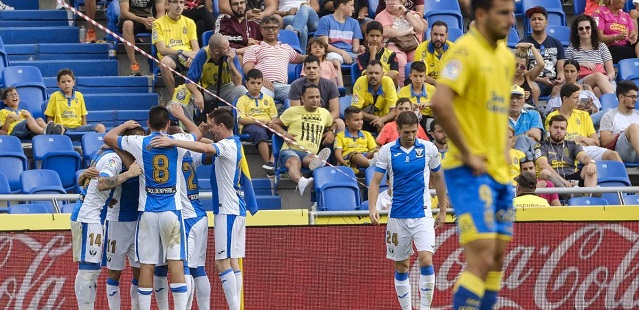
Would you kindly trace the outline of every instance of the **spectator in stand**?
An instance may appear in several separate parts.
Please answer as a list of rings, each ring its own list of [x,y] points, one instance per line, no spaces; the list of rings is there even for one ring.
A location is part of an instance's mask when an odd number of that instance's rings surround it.
[[[319,19],[318,13],[319,11],[319,4],[318,0],[278,0],[278,4],[276,14],[282,17],[283,23],[287,30],[294,31],[298,36],[302,49],[306,49],[309,33],[314,32],[318,29]]]
[[[585,15],[576,16],[571,25],[571,44],[566,50],[566,58],[576,60],[580,65],[581,69],[579,73],[579,78],[585,83],[591,86],[598,97],[605,93],[613,93],[614,89],[613,85],[616,75],[613,65],[612,57],[608,48],[604,43],[600,41],[597,24],[592,17]]]
[[[405,86],[400,89],[398,93],[399,97],[409,98],[412,103],[416,105],[421,114],[420,127],[426,131],[428,127],[427,122],[432,119],[433,115],[430,107],[432,98],[436,88],[432,84],[425,83],[426,73],[427,67],[423,62],[417,61],[411,64],[410,73],[410,78],[411,84]]]
[[[598,35],[601,41],[607,45],[612,56],[613,63],[617,63],[623,59],[639,57],[639,47],[637,43],[638,36],[636,26],[636,20],[632,18],[628,13],[623,11],[626,1],[624,0],[608,0],[605,4],[596,9],[591,15],[597,23],[598,27]]]
[[[199,49],[198,40],[196,33],[196,26],[192,19],[182,15],[184,3],[182,0],[168,0],[168,13],[153,22],[152,43],[156,46],[158,58],[164,66],[160,66],[161,75],[170,98],[173,97],[175,86],[175,81],[173,73],[170,69],[176,69],[180,72],[187,72]]]
[[[563,65],[565,58],[565,51],[561,42],[555,38],[546,33],[546,28],[548,24],[548,14],[545,8],[538,6],[529,9],[525,12],[530,21],[532,30],[532,34],[522,39],[520,42],[525,42],[532,43],[542,56],[544,61],[544,68],[535,80],[540,88],[540,96],[548,96],[554,86],[561,85],[564,83]],[[529,53],[528,71],[532,71],[537,65],[537,61],[533,53]]]
[[[516,185],[516,181],[513,179],[520,174],[521,170],[520,169],[520,162],[526,159],[526,154],[523,152],[514,148],[516,140],[514,133],[515,133],[513,128],[509,126],[508,140],[509,146],[509,152],[508,156],[509,164],[510,175],[512,179],[511,182],[514,185]]]
[[[547,116],[545,127],[547,131],[550,126],[550,121],[554,115],[563,115],[567,120],[567,128],[564,134],[566,140],[573,141],[579,145],[583,146],[583,150],[594,160],[613,160],[623,162],[617,152],[600,147],[600,142],[589,114],[587,112],[577,109],[580,99],[580,90],[577,86],[570,84],[565,84],[561,89],[560,94],[562,101],[561,107]]]
[[[436,80],[440,71],[440,62],[445,53],[455,44],[448,40],[448,25],[443,21],[436,21],[431,25],[430,40],[423,42],[416,48],[414,62],[421,61],[426,64],[427,74],[425,82],[432,85],[436,85]]]
[[[310,39],[306,51],[308,55],[312,55],[318,58],[320,65],[320,77],[333,81],[338,87],[343,87],[343,77],[341,73],[341,69],[336,69],[332,62],[326,59],[328,47],[328,44],[318,38],[315,37]],[[306,72],[302,71],[301,75],[304,76]]]
[[[257,69],[250,69],[246,76],[246,86],[249,91],[238,99],[235,105],[238,110],[238,114],[239,132],[249,135],[249,140],[256,146],[263,161],[262,168],[269,171],[273,171],[275,167],[273,157],[268,145],[271,133],[267,128],[257,123],[256,120],[258,120],[268,127],[271,127],[274,119],[278,116],[275,104],[272,98],[261,93],[263,76],[261,72]]]
[[[362,109],[364,117],[364,129],[371,132],[379,132],[385,124],[397,116],[392,111],[395,107],[397,100],[397,94],[394,83],[391,78],[383,75],[383,71],[381,63],[376,60],[372,60],[367,67],[366,75],[358,78],[353,87],[352,105]]]
[[[354,106],[350,106],[345,109],[344,113],[346,129],[336,134],[334,145],[335,158],[338,164],[344,166],[348,166],[352,168],[357,175],[362,168],[367,168],[374,165],[375,161],[374,158],[378,149],[376,142],[370,132],[362,130],[363,122],[362,110]]]
[[[320,76],[320,70],[319,59],[312,55],[308,55],[304,61],[304,69],[305,76],[299,78],[291,83],[289,95],[290,105],[293,106],[300,106],[301,105],[302,90],[304,89],[304,85],[313,84],[318,85],[320,92],[320,107],[327,109],[330,113],[338,131],[344,130],[344,122],[340,118],[339,92],[335,83]]]
[[[517,85],[513,85],[511,92],[509,112],[509,124],[514,130],[516,141],[513,148],[524,152],[527,158],[532,159],[534,152],[534,146],[542,140],[543,124],[541,118],[538,112],[533,110],[524,109],[524,89]]]
[[[97,3],[98,0],[85,0],[84,3],[85,14],[92,20],[95,20],[95,16]],[[88,22],[87,25],[87,32],[85,38],[85,43],[96,43],[97,39],[96,36],[95,27],[92,23]],[[0,2],[0,10],[2,10],[2,2]],[[57,4],[60,5],[60,3]],[[10,9],[13,10],[13,8]],[[8,9],[3,9],[6,10]]]
[[[193,105],[189,106],[189,110],[194,107],[203,112],[200,117],[199,121],[206,121],[206,115],[218,107],[219,103],[217,99],[205,92],[200,91],[195,83],[201,84],[200,85],[228,102],[232,102],[247,92],[246,88],[242,84],[241,68],[239,60],[237,56],[230,47],[229,41],[222,34],[213,34],[210,39],[207,46],[198,51],[188,71],[186,86],[191,93],[193,98]],[[186,116],[190,117],[193,115],[192,111],[188,111]]]
[[[262,35],[260,31],[260,26],[258,22],[247,17],[246,2],[245,0],[230,0],[231,15],[221,14],[217,19],[215,23],[215,33],[219,33],[225,36],[229,41],[230,47],[233,48],[238,55],[243,55],[248,46],[257,45],[262,39]]]
[[[592,15],[595,10],[599,7],[600,7],[602,1],[605,1],[603,0],[586,0],[586,6],[585,4],[584,14],[587,15]]]
[[[62,69],[57,74],[58,87],[61,89],[53,93],[50,97],[44,114],[47,118],[47,122],[53,121],[55,124],[52,129],[48,123],[44,134],[63,134],[66,132],[83,132],[94,131],[100,133],[106,132],[106,127],[102,124],[87,124],[87,112],[83,95],[78,91],[74,90],[75,78],[73,71],[69,69]]]
[[[433,140],[433,142],[437,148],[443,161],[445,159],[445,155],[448,150],[448,137],[442,126],[438,124],[436,119],[433,119],[430,123],[429,133]]]
[[[335,136],[335,125],[328,110],[320,107],[320,91],[317,85],[311,84],[303,86],[301,101],[303,106],[290,107],[277,119],[273,121],[273,129],[290,141],[296,144],[288,143],[283,145],[278,158],[278,167],[287,167],[289,176],[297,184],[300,195],[304,195],[307,189],[312,187],[313,178],[302,177],[301,168],[305,167],[314,170],[325,165],[327,159],[330,155],[330,149],[325,148],[318,152],[321,145],[333,143]]]
[[[1,98],[4,106],[0,111],[0,130],[9,135],[15,136],[21,139],[29,139],[38,134],[44,134],[47,127],[51,132],[54,127],[53,122],[45,123],[42,118],[35,119],[28,110],[22,109],[21,111],[19,108],[20,99],[17,90],[13,87],[6,87],[2,93]]]
[[[352,18],[356,19],[361,27],[361,33],[365,32],[365,28],[368,22],[372,20],[369,16],[369,4],[367,0],[354,0],[354,10],[351,16]],[[321,5],[319,16],[322,17],[335,12],[336,5],[334,4],[333,0],[325,0],[320,2],[320,7]]]
[[[315,36],[328,43],[328,52],[327,59],[332,61],[337,71],[343,64],[352,64],[356,59],[358,54],[364,52],[364,46],[359,43],[363,39],[359,23],[351,17],[354,10],[354,4],[353,0],[333,0],[335,7],[335,12],[320,19],[318,27]]]
[[[272,15],[276,13],[278,4],[277,0],[246,0],[246,18],[250,20],[260,21],[264,17]],[[229,0],[222,0],[218,2],[219,6],[220,14],[232,15],[232,9]],[[280,20],[281,22],[281,17],[277,16]]]
[[[279,102],[283,102],[288,96],[290,88],[287,69],[289,63],[300,63],[304,60],[305,56],[299,54],[289,45],[278,42],[278,34],[280,26],[278,19],[274,16],[268,16],[263,18],[260,24],[261,32],[264,40],[257,45],[250,46],[245,52],[243,60],[243,66],[245,73],[254,68],[261,70],[264,76],[262,93],[268,95]]]
[[[599,126],[600,121],[605,111],[601,111],[601,104],[596,95],[592,92],[592,88],[587,84],[580,83],[578,79],[580,68],[579,62],[570,59],[565,61],[563,70],[566,81],[564,85],[569,84],[577,86],[580,90],[580,95],[578,109],[588,112],[591,116],[592,121],[595,128]],[[559,95],[561,88],[560,86],[556,86],[551,93],[551,97],[547,102],[546,107],[542,110],[547,116],[547,114],[560,108],[562,104],[561,98]]]
[[[406,0],[388,0],[386,8],[381,12],[376,15],[375,20],[380,22],[384,27],[384,37],[386,41],[387,47],[396,53],[400,78],[399,83],[400,86],[404,84],[404,68],[408,62],[413,62],[416,48],[422,40],[423,34],[427,28],[427,23],[423,18],[423,11],[421,14],[405,7]]]
[[[535,174],[531,172],[523,172],[514,179],[517,183],[516,196],[513,200],[514,206],[522,208],[533,207],[551,207],[547,200],[541,197],[535,193],[538,183]]]
[[[425,8],[424,4],[424,0],[407,0],[409,1],[404,1],[403,5],[407,10],[415,12],[421,16],[424,16]],[[385,0],[380,0],[378,5],[376,9],[375,15],[379,14],[385,10],[387,6]]]
[[[391,78],[396,86],[399,85],[399,75],[397,57],[395,52],[385,47],[383,43],[384,39],[383,35],[384,27],[377,21],[372,21],[366,25],[366,42],[365,51],[357,56],[357,61],[359,69],[362,73],[362,75],[366,75],[366,69],[371,59],[379,61],[382,64],[384,76],[387,76]]]
[[[141,33],[151,33],[154,21],[165,15],[165,0],[119,0],[120,6],[120,13],[118,25],[118,30],[122,35],[125,40],[133,45],[125,44],[125,48],[130,65],[130,74],[136,76],[142,75],[138,61],[136,60],[135,51],[133,44],[135,44],[135,35]],[[156,18],[153,17],[152,2],[155,6]],[[179,0],[169,0],[172,1],[181,1]]]
[[[537,171],[534,159],[525,159],[520,162],[520,167],[521,173],[531,173],[536,175]],[[536,194],[540,197],[544,198],[548,202],[550,206],[561,206],[561,203],[559,199],[559,195],[556,193],[551,194]],[[537,179],[536,188],[554,188],[553,183],[547,180]]]
[[[540,94],[540,89],[535,81],[543,70],[545,65],[543,58],[539,52],[532,43],[524,42],[517,43],[515,54],[516,64],[516,68],[514,80],[514,84],[520,86],[524,91],[524,102],[532,107],[536,107]],[[536,65],[530,70],[528,70],[528,56],[530,52],[534,55]]]
[[[623,161],[635,163],[639,162],[639,122],[639,111],[634,109],[637,103],[638,87],[632,81],[620,81],[617,86],[616,92],[619,104],[616,108],[606,113],[602,118],[600,130],[600,137],[602,143],[606,148],[617,151]]]
[[[580,186],[593,187],[597,185],[597,178],[595,161],[584,151],[582,147],[574,141],[569,140],[565,140],[568,126],[568,121],[564,115],[554,115],[549,118],[549,127],[550,137],[536,146],[535,153],[535,161],[540,170],[539,177],[544,180],[549,180],[557,187],[574,187],[570,180],[578,180]],[[584,164],[583,170],[579,170],[577,163]]]
[[[196,28],[197,37],[199,46],[204,46],[208,42],[201,42],[202,35],[205,31],[212,30],[215,25],[215,18],[213,14],[213,0],[185,0],[185,8],[182,14],[187,17],[194,21]]]
[[[396,103],[395,108],[392,113],[394,114],[393,120],[385,124],[383,128],[380,132],[376,139],[377,144],[381,146],[393,141],[397,140],[399,138],[399,134],[395,120],[398,114],[405,111],[415,111],[414,105],[409,98],[399,98]],[[429,140],[424,129],[420,126],[417,133],[417,138],[428,141]]]

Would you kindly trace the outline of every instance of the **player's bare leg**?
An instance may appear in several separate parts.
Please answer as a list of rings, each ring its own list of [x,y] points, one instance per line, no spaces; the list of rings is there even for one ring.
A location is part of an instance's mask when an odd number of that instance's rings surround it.
[[[494,260],[494,264],[487,274],[485,281],[486,287],[484,295],[482,299],[481,310],[489,310],[493,308],[497,301],[497,297],[501,286],[502,271],[505,252],[508,246],[509,241],[497,239],[493,258]]]
[[[458,279],[454,289],[453,305],[453,309],[462,309],[467,306],[470,309],[480,309],[482,299],[486,289],[486,285],[485,281],[489,271],[493,269],[495,264],[495,259],[496,243],[495,239],[478,239],[463,245],[464,252],[467,262],[467,266]]]

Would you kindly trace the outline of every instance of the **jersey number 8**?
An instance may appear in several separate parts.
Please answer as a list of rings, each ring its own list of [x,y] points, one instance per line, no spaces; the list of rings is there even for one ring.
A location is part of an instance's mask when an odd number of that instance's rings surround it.
[[[167,155],[155,155],[152,160],[153,168],[153,179],[157,184],[161,184],[166,183],[169,179],[169,161]]]

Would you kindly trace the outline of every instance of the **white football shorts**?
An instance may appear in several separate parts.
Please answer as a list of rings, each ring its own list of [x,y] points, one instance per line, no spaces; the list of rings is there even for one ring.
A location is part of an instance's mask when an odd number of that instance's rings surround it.
[[[215,255],[215,259],[219,260],[231,258],[243,258],[245,255],[245,240],[246,234],[245,217],[237,215],[223,214],[215,214],[214,219]]]
[[[165,211],[163,212],[144,212],[140,215],[136,231],[136,261],[142,264],[152,264],[156,265],[165,264],[167,260],[186,260],[186,240],[184,226],[181,211]]]
[[[73,261],[76,262],[95,263],[99,264],[102,260],[102,245],[104,240],[103,237],[102,225],[99,223],[87,223],[72,221],[71,222],[72,241],[73,249]]]
[[[208,237],[208,219],[207,215],[202,217],[190,218],[184,220],[185,224],[188,243],[187,250],[187,260],[189,268],[196,268],[200,266],[205,266]]]
[[[106,266],[109,270],[117,270],[121,271],[125,269],[126,265],[125,259],[128,257],[129,262],[132,267],[139,268],[139,263],[135,261],[135,234],[137,223],[137,221],[124,222],[112,221],[106,220],[104,227],[104,238],[106,241],[104,245],[104,250],[102,266]]]
[[[387,250],[387,258],[396,261],[402,261],[408,259],[413,253],[413,242],[417,251],[427,251],[434,253],[435,240],[434,219],[431,217],[425,217],[421,218],[389,218],[387,224],[387,229],[385,238]]]

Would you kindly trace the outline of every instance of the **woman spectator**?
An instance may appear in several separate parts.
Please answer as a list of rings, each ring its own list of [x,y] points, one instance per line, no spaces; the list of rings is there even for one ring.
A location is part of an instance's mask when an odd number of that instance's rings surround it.
[[[515,84],[523,88],[525,92],[524,97],[525,103],[534,107],[535,107],[540,95],[540,89],[535,80],[544,69],[545,63],[542,56],[532,43],[521,42],[516,45],[515,58],[516,56],[516,68],[514,80],[514,84]],[[531,70],[527,70],[528,66],[528,58],[529,52],[531,52],[536,62],[535,66]]]
[[[413,11],[417,13],[421,16],[423,17],[424,15],[424,0],[408,0],[404,2],[404,6],[410,11]],[[386,9],[386,4],[384,0],[380,0],[376,9],[375,15],[377,15]]]
[[[598,29],[595,21],[592,17],[585,15],[579,15],[573,21],[571,25],[571,30],[570,45],[566,50],[566,59],[575,59],[579,64],[581,69],[579,72],[579,81],[589,85],[593,88],[593,92],[598,96],[605,93],[613,93],[614,89],[613,85],[616,74],[613,66],[612,57],[607,46],[599,40]]]
[[[387,0],[386,6],[385,10],[375,16],[375,20],[379,22],[384,26],[384,30],[383,34],[387,47],[396,53],[398,63],[400,78],[400,85],[402,85],[405,78],[404,68],[408,62],[413,62],[415,50],[422,40],[424,31],[426,31],[427,24],[423,17],[416,12],[408,10],[404,5],[406,0]]]
[[[623,59],[639,57],[639,46],[637,46],[637,30],[634,22],[630,15],[623,11],[626,0],[607,0],[607,5],[601,6],[593,12],[592,16],[597,22],[598,28],[598,33],[600,40],[608,46],[613,59],[613,63],[617,63]]]

